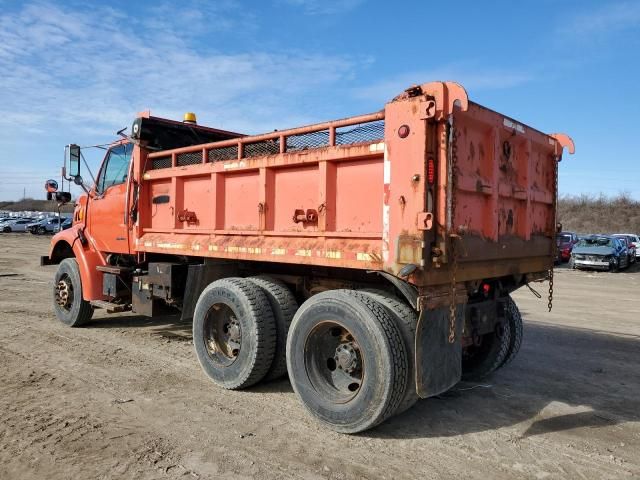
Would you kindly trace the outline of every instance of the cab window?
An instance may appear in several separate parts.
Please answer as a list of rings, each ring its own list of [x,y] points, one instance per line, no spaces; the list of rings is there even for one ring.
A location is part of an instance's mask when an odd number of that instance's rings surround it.
[[[102,168],[98,182],[98,191],[101,193],[110,187],[116,185],[126,182],[129,169],[129,164],[133,147],[133,144],[121,144],[110,149],[107,157]]]

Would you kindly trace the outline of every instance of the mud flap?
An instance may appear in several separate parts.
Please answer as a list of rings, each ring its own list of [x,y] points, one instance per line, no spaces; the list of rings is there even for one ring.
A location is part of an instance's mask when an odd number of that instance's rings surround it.
[[[465,305],[459,304],[456,310],[456,333],[454,343],[449,343],[449,307],[421,311],[416,332],[416,370],[416,387],[418,395],[423,398],[440,394],[448,390],[461,380],[461,357],[462,353],[461,340]]]

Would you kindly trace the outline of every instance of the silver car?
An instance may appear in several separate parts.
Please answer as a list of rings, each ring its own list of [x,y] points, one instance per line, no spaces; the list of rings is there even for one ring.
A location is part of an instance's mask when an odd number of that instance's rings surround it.
[[[27,231],[29,225],[33,224],[33,219],[16,219],[2,224],[2,232],[6,233],[13,232],[23,232]]]

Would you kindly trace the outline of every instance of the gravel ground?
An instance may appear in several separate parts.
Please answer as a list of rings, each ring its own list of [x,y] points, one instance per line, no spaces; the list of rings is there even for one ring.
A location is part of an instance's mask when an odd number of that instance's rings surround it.
[[[51,307],[51,280],[56,267],[38,267],[39,255],[47,253],[49,239],[25,234],[0,235],[0,479],[132,478],[136,480],[166,478],[331,478],[485,478],[640,478],[640,267],[621,273],[600,273],[557,270],[553,313],[547,313],[546,304],[524,289],[513,295],[525,318],[525,337],[521,352],[513,363],[481,384],[462,383],[440,397],[420,401],[415,407],[375,429],[356,436],[338,435],[319,426],[306,415],[285,379],[245,391],[228,393],[214,386],[201,371],[191,345],[190,325],[169,316],[152,321],[141,316],[97,314],[86,328],[69,329],[56,320]],[[538,287],[546,297],[546,284]]]

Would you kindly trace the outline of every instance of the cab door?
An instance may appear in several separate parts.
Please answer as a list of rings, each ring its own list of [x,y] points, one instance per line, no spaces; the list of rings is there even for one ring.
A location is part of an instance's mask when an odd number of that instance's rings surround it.
[[[131,143],[123,143],[110,148],[106,156],[99,173],[95,189],[95,195],[89,202],[87,213],[89,221],[89,232],[99,250],[103,252],[118,253],[129,253],[129,229],[124,218],[127,200],[127,186],[133,147]]]

